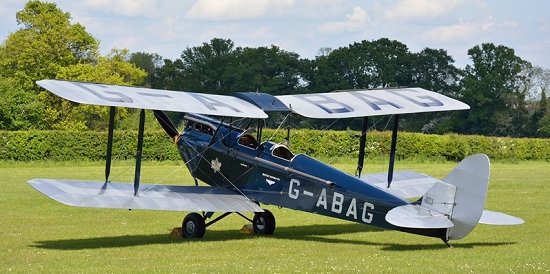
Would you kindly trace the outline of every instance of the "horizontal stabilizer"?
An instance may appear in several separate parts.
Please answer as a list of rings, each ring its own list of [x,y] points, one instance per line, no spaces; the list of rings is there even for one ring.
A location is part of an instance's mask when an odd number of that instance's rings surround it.
[[[399,227],[410,228],[428,229],[441,228],[449,228],[453,226],[453,223],[443,214],[423,207],[419,205],[414,205],[410,204],[408,205],[400,206],[393,209],[388,212],[385,218],[389,223]]]
[[[84,207],[101,208],[137,209],[156,210],[189,211],[224,212],[259,212],[263,211],[258,205],[247,198],[228,189],[217,187],[179,186],[161,185],[153,185],[141,184],[138,192],[138,196],[134,196],[133,185],[124,183],[106,183],[94,181],[61,180],[53,179],[32,179],[28,183],[43,194],[61,203],[72,206]]]
[[[387,192],[405,199],[417,198],[423,196],[429,188],[437,182],[441,182],[442,181],[424,174],[411,171],[400,171],[398,172],[394,172],[392,182],[390,188],[387,188],[387,172],[381,173],[375,173],[361,176],[360,179],[370,184],[375,185]]]
[[[482,213],[479,223],[483,224],[494,225],[519,225],[524,223],[524,220],[520,218],[499,212],[484,210]]]

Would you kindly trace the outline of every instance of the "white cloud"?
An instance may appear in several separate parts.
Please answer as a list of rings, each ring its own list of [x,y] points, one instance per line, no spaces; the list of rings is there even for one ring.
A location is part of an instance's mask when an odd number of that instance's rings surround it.
[[[435,1],[431,0],[400,0],[395,5],[385,12],[385,17],[392,19],[404,19],[402,20],[421,18],[434,18],[442,16],[450,13],[453,9],[462,4],[463,0],[439,0]]]
[[[0,3],[0,14],[3,15],[8,15],[14,18],[15,16],[15,12],[21,10],[27,1],[23,0],[2,0],[2,3]]]
[[[423,38],[433,41],[441,42],[445,42],[458,41],[466,40],[475,36],[482,31],[483,28],[481,24],[473,23],[460,23],[455,25],[449,26],[445,26],[437,27],[423,33]]]
[[[0,4],[0,15],[1,15],[7,14],[8,8],[7,10],[7,5],[5,4]]]
[[[326,23],[320,26],[318,30],[321,32],[329,33],[352,32],[360,30],[365,28],[367,23],[368,23],[369,19],[367,12],[360,7],[357,6],[353,8],[352,14],[345,15],[347,19],[343,21],[335,21]]]
[[[0,44],[2,44],[7,37],[8,37],[10,33],[14,32],[22,26],[17,26],[16,19],[16,12],[22,10],[26,2],[22,0],[1,0],[0,7]]]
[[[462,42],[482,37],[487,37],[498,32],[503,33],[509,33],[517,27],[519,26],[519,22],[508,20],[498,22],[494,20],[491,17],[486,20],[481,22],[473,21],[475,22],[463,22],[453,25],[436,27],[430,30],[423,32],[422,36],[423,38],[431,41],[447,43],[454,42]]]
[[[144,37],[140,36],[123,36],[125,37],[120,37],[114,40],[109,47],[110,48],[114,48],[123,49],[121,48],[132,49],[137,48],[143,44],[144,40],[143,42]]]
[[[268,15],[271,15],[287,9],[295,4],[295,0],[222,0],[198,0],[186,14],[189,18],[203,20],[212,20],[216,21],[241,19],[253,19]]]
[[[158,1],[142,0],[118,0],[114,1],[110,0],[85,0],[85,5],[90,8],[108,13],[112,13],[116,15],[128,16],[133,17],[157,17],[160,13],[158,6]]]

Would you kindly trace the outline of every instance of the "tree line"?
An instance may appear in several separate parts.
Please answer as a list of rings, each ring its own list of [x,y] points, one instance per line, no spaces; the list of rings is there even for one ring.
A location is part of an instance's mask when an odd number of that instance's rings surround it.
[[[34,81],[42,79],[62,79],[126,85],[136,85],[164,89],[225,94],[241,91],[259,91],[276,95],[285,94],[328,92],[337,90],[403,87],[419,87],[438,92],[465,102],[471,106],[469,111],[407,115],[401,124],[403,130],[436,133],[455,132],[459,133],[504,136],[550,137],[550,114],[547,97],[550,80],[550,70],[536,66],[516,55],[512,48],[491,43],[484,43],[467,50],[472,63],[464,68],[455,67],[453,58],[443,49],[426,48],[414,53],[402,42],[385,38],[358,42],[335,49],[322,48],[314,58],[308,59],[274,46],[252,48],[236,46],[231,39],[215,38],[200,45],[184,48],[180,57],[174,60],[162,58],[159,54],[115,49],[106,56],[99,55],[99,42],[79,24],[70,22],[70,14],[60,10],[55,4],[33,0],[15,15],[20,28],[9,35],[0,46],[0,129],[9,130],[44,129],[103,130],[107,125],[107,109],[103,107],[78,105],[56,97],[38,87]],[[340,129],[359,129],[360,121],[351,120],[333,121],[313,121],[305,119],[290,119],[298,126]],[[132,110],[122,110],[117,115],[117,127],[130,128],[135,125],[136,113]],[[385,123],[378,123],[375,128],[384,129]]]

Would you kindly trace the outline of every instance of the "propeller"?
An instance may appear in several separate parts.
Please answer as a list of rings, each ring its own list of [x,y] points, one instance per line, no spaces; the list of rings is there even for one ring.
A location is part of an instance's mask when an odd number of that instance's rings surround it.
[[[167,115],[163,111],[159,110],[153,110],[154,114],[155,117],[161,126],[170,137],[175,142],[179,136],[179,133],[177,129]]]

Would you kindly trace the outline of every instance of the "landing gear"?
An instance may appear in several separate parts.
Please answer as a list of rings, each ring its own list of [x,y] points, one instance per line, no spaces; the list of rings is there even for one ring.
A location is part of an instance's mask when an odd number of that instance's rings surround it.
[[[197,213],[189,213],[184,219],[182,223],[182,236],[186,238],[201,238],[204,236],[206,228],[204,217]]]
[[[274,232],[276,224],[274,216],[270,211],[266,210],[263,211],[265,212],[259,212],[255,213],[253,220],[253,228],[255,233],[261,235],[270,235]]]
[[[206,219],[211,218],[214,212],[208,212],[203,214],[195,213],[189,213],[184,219],[182,223],[182,238],[202,238],[204,235],[207,227],[215,223],[234,212],[228,212],[221,215],[207,223],[205,223]],[[256,212],[252,220],[237,211],[235,213],[247,220],[251,222],[255,234],[262,235],[270,235],[274,233],[276,223],[274,215],[269,210],[264,210],[264,212]]]
[[[443,242],[448,246],[446,247],[453,248],[453,246],[449,243],[448,239],[444,238],[440,238],[444,241]]]

